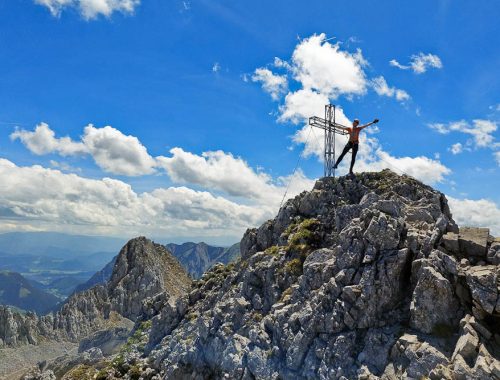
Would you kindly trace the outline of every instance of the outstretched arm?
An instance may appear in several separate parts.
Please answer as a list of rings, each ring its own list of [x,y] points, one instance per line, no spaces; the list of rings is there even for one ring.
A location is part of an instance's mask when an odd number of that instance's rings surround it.
[[[337,124],[336,126],[335,124],[335,128],[336,128],[347,131],[350,129],[347,127],[342,126]]]
[[[362,129],[367,127],[373,124],[374,124],[378,123],[379,119],[373,119],[375,120],[371,122],[361,126],[360,128]]]

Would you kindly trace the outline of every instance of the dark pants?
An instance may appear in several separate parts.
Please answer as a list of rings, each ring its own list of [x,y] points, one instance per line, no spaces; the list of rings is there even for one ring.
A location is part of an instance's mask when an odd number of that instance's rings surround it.
[[[341,154],[338,158],[336,162],[335,167],[337,167],[339,163],[340,163],[347,152],[352,148],[352,155],[350,167],[350,173],[352,173],[355,162],[356,157],[358,150],[359,145],[358,143],[354,143],[349,141],[344,148]]]

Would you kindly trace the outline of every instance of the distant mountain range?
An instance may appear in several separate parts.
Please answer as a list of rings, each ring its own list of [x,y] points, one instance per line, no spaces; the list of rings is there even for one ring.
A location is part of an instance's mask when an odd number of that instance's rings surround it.
[[[60,302],[59,298],[34,286],[31,282],[18,273],[5,271],[0,271],[0,304],[13,306],[16,308],[26,311],[33,311],[42,314],[50,311]]]
[[[188,242],[179,245],[172,243],[166,245],[166,247],[181,263],[188,272],[193,278],[200,278],[203,274],[205,272],[216,263],[219,262],[226,264],[236,259],[240,254],[240,244],[236,243],[230,247],[221,247],[211,246],[203,242],[199,243]]]

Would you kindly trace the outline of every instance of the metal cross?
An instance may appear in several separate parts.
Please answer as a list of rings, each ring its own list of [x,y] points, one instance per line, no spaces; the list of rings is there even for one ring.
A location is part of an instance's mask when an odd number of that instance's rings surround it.
[[[324,142],[324,177],[335,177],[335,171],[334,167],[335,163],[335,134],[346,135],[349,133],[343,128],[347,128],[347,127],[336,122],[335,118],[336,114],[336,106],[332,104],[325,105],[325,117],[322,118],[315,116],[309,118],[309,126],[320,128],[325,131]]]

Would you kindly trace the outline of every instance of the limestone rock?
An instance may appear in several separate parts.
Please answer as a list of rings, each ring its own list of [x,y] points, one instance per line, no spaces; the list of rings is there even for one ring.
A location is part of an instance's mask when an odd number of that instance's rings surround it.
[[[460,252],[459,239],[459,235],[454,233],[448,232],[442,238],[442,242],[445,249],[454,254],[459,254]]]
[[[480,266],[470,267],[466,272],[467,283],[470,289],[473,300],[476,306],[482,309],[488,314],[493,314],[497,305],[498,296],[499,292],[497,283],[499,274],[499,268],[496,266]]]
[[[449,328],[457,321],[457,314],[459,307],[458,300],[454,295],[452,287],[449,281],[438,272],[430,267],[424,267],[419,272],[418,277],[418,281],[413,294],[412,302],[410,306],[410,313],[411,317],[410,322],[412,327],[425,333],[436,333],[438,329]]]
[[[482,257],[486,256],[489,234],[489,228],[465,227],[461,227],[459,234],[459,243],[461,252],[467,256],[475,256]]]
[[[494,246],[491,237],[484,242],[482,229],[477,234],[463,228],[457,240],[457,228],[443,194],[407,176],[399,176],[386,170],[379,173],[363,173],[356,177],[324,178],[316,182],[314,189],[287,201],[276,216],[259,227],[247,230],[240,244],[242,258],[231,265],[215,265],[198,280],[179,288],[187,291],[169,292],[164,276],[170,265],[151,276],[146,273],[150,265],[162,266],[162,256],[153,243],[132,242],[117,261],[116,272],[109,287],[104,290],[108,310],[138,319],[135,332],[142,326],[147,326],[141,333],[141,345],[127,345],[128,352],[124,353],[121,378],[166,379],[401,379],[472,379],[495,378],[499,368],[497,357],[500,347],[500,334],[496,331],[499,312],[498,267],[480,262],[487,260],[486,249]],[[148,257],[137,264],[128,255],[134,253]],[[78,304],[90,306],[97,303],[80,300]],[[136,301],[141,293],[148,295],[140,302]],[[469,255],[462,265],[463,251]],[[9,317],[12,327],[18,322]]]

